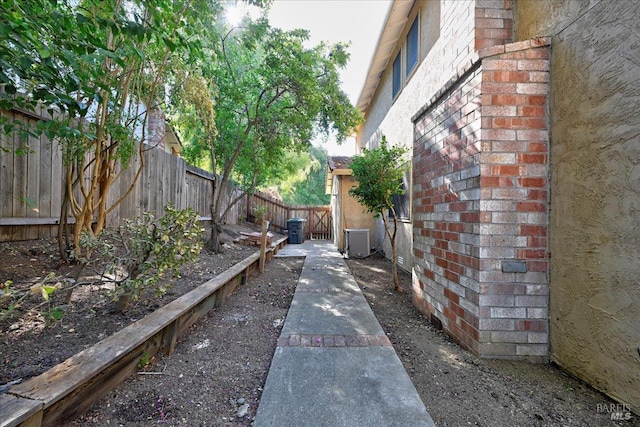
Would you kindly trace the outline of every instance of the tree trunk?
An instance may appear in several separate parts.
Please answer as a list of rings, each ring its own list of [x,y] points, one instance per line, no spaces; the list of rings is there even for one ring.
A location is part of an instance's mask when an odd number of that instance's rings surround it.
[[[68,262],[68,256],[67,252],[68,248],[68,232],[67,227],[68,197],[66,184],[60,212],[60,218],[57,232],[58,248],[61,261]]]
[[[212,225],[211,229],[210,238],[206,245],[208,249],[215,253],[223,253],[222,245],[220,239],[220,235],[222,231],[221,224],[214,218],[212,221]]]
[[[398,273],[397,258],[397,248],[396,243],[394,238],[391,242],[392,250],[392,269],[393,279],[395,291],[396,291],[402,294],[403,290],[400,285]]]
[[[392,250],[392,270],[394,289],[399,293],[403,293],[404,291],[400,286],[399,278],[398,274],[397,257],[396,235],[397,233],[397,218],[394,211],[392,209],[393,219],[393,232],[391,232],[390,225],[388,219],[385,215],[385,211],[381,211],[380,214],[384,223],[385,231],[390,241],[391,246]]]

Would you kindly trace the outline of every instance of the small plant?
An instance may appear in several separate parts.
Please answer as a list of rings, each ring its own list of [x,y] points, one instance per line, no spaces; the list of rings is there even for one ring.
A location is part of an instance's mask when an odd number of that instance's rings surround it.
[[[0,284],[0,320],[8,319],[12,316],[16,309],[20,308],[25,300],[30,295],[41,295],[45,302],[49,302],[52,294],[63,287],[62,282],[56,280],[55,273],[52,272],[39,282],[30,287],[30,291],[14,291],[11,287],[14,281],[8,280]]]
[[[168,205],[162,218],[156,219],[151,212],[146,212],[138,217],[128,220],[116,232],[106,232],[97,239],[86,237],[82,240],[84,247],[98,252],[100,256],[114,260],[108,264],[103,276],[110,276],[115,285],[113,297],[121,311],[125,311],[130,302],[138,299],[145,290],[150,289],[155,291],[156,296],[161,296],[167,291],[167,285],[161,284],[160,280],[167,275],[179,278],[179,267],[196,259],[202,247],[202,238],[203,228],[199,225],[197,213],[191,209],[178,210]],[[122,254],[117,255],[118,249],[124,250]]]
[[[7,281],[0,283],[0,298],[11,294],[11,286],[14,282],[11,280],[7,280]]]
[[[45,314],[45,317],[54,321],[58,321],[61,320],[64,316],[64,311],[59,307],[49,309]]]
[[[33,294],[41,294],[45,301],[49,301],[51,295],[56,291],[62,288],[63,286],[62,282],[56,280],[55,284],[51,284],[51,281],[56,278],[55,272],[51,272],[46,278],[32,286],[30,289]]]
[[[0,283],[0,321],[10,317],[20,302],[26,298],[26,294],[22,295],[18,303],[17,301],[6,302],[14,297],[14,293],[11,287],[13,281],[8,279],[7,281]]]
[[[139,369],[141,369],[147,366],[150,362],[151,357],[150,356],[148,352],[144,351],[141,356],[137,365]]]
[[[266,210],[266,205],[262,205],[260,206],[252,208],[255,224],[259,225],[263,224],[262,223],[265,218]]]

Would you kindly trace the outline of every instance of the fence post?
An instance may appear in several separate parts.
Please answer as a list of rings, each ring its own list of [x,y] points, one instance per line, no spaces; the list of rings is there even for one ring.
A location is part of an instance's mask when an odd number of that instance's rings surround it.
[[[262,227],[261,242],[260,251],[259,268],[261,273],[264,273],[266,255],[267,237],[268,227],[269,221],[263,219],[262,223]]]

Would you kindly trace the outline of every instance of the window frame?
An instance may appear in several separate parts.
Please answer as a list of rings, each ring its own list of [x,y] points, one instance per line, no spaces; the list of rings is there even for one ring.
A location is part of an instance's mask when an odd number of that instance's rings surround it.
[[[403,86],[402,63],[402,49],[396,55],[392,65],[392,99],[396,98],[402,90]]]
[[[405,76],[409,77],[412,72],[416,69],[419,63],[420,51],[420,44],[419,13],[415,18],[405,38]],[[410,54],[413,61],[410,65]]]

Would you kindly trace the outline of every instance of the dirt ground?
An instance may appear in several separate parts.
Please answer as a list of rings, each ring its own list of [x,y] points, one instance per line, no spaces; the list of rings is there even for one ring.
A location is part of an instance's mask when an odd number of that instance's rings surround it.
[[[98,402],[83,417],[68,421],[67,426],[250,426],[254,418],[276,343],[302,267],[303,258],[276,258],[271,261],[263,274],[255,274],[218,308],[194,325],[190,333],[182,338],[172,356],[159,355],[131,378]],[[629,421],[613,421],[603,408],[614,402],[584,383],[565,374],[552,365],[534,365],[522,362],[480,359],[462,350],[436,329],[410,304],[410,275],[401,273],[402,286],[408,291],[400,295],[391,290],[391,264],[387,259],[373,258],[346,261],[388,336],[437,426],[640,426],[640,417],[633,415]],[[253,252],[255,248],[228,243],[225,255],[215,255],[203,252],[198,262],[184,269],[182,277],[164,299],[146,298],[125,314],[113,312],[112,304],[99,289],[85,290],[63,308],[63,318],[56,320],[47,314],[62,301],[55,300],[46,304],[36,298],[0,324],[0,384],[38,374],[194,287]],[[27,288],[38,279],[58,267],[55,242],[36,241],[0,244],[0,283],[11,278],[15,288]],[[228,234],[237,234],[238,228]]]
[[[610,414],[603,410],[604,406],[614,403],[611,399],[579,380],[564,373],[553,364],[531,364],[526,362],[481,359],[461,349],[440,331],[436,330],[431,324],[411,303],[411,276],[402,272],[401,281],[406,293],[400,294],[391,291],[390,261],[383,259],[370,259],[348,260],[348,264],[378,320],[387,334],[424,403],[437,426],[485,426],[489,427],[536,426],[640,426],[640,417],[634,414],[629,421],[611,421]]]

